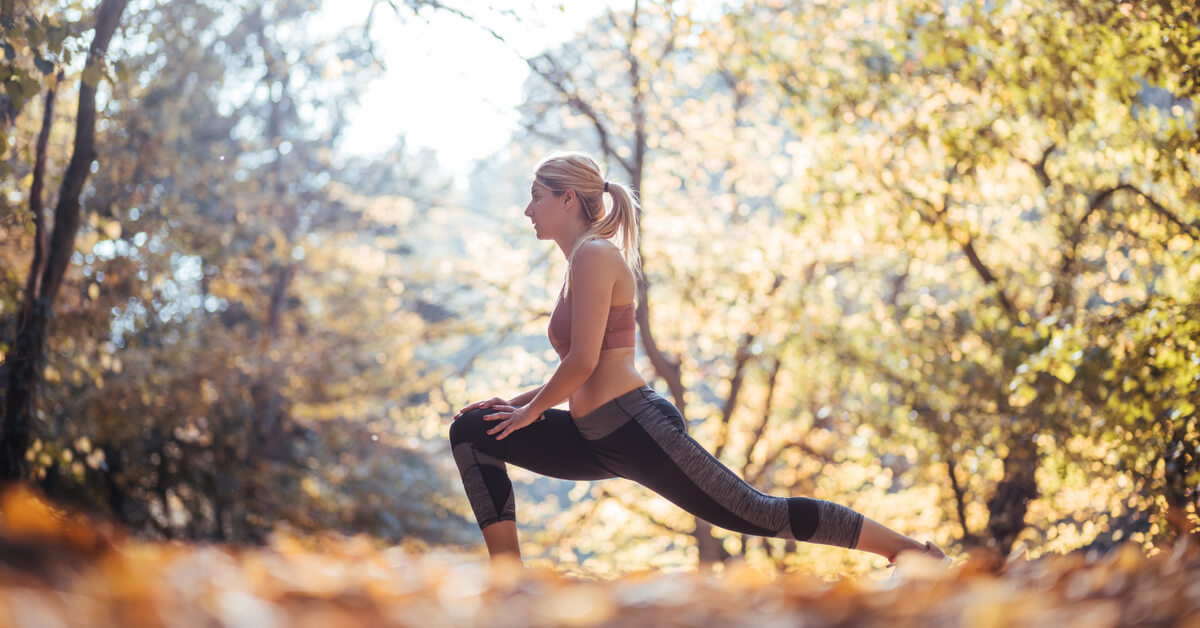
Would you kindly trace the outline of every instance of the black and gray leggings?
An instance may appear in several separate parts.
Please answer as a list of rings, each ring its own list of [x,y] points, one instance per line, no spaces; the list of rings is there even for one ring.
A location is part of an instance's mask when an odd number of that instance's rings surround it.
[[[502,441],[485,432],[497,424],[483,419],[495,409],[476,409],[462,415],[450,427],[450,440],[467,495],[480,528],[505,520],[515,520],[513,489],[504,465],[508,462],[543,475],[568,480],[596,480],[620,477],[638,482],[706,522],[735,532],[856,548],[864,516],[845,507],[826,501],[801,497],[775,497],[759,492],[718,461],[686,433],[686,427],[676,407],[648,386],[622,394],[582,417],[574,418],[566,410],[547,410],[545,419],[513,432]]]

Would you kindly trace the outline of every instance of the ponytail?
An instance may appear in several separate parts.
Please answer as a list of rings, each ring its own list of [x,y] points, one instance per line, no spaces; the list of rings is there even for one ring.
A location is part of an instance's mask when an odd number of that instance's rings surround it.
[[[632,190],[620,183],[606,180],[603,185],[612,198],[612,210],[589,228],[576,244],[568,257],[568,264],[583,243],[597,237],[612,241],[621,251],[625,261],[636,277],[641,276],[641,261],[638,248],[639,239],[638,218],[641,208],[638,200]]]
[[[544,158],[534,169],[534,179],[559,196],[568,189],[574,189],[583,213],[590,226],[567,256],[568,268],[579,246],[592,239],[599,238],[610,240],[620,249],[626,263],[636,277],[640,277],[642,270],[639,252],[639,236],[638,221],[641,208],[635,193],[626,185],[604,179],[596,162],[585,153],[572,152],[568,153],[553,153]],[[612,210],[606,213],[602,196],[606,191],[612,197]]]

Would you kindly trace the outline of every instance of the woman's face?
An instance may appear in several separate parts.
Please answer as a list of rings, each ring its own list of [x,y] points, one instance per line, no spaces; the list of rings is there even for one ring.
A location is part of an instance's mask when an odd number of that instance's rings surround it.
[[[538,239],[551,239],[557,230],[559,223],[566,215],[565,208],[562,197],[556,195],[549,189],[535,180],[531,187],[531,199],[525,210],[524,214],[531,219]]]

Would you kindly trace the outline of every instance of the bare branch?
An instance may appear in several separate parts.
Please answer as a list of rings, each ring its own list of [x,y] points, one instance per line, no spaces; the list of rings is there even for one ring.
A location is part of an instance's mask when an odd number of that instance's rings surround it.
[[[1049,156],[1056,150],[1056,145],[1052,143],[1044,150],[1039,161],[1031,166],[1044,188],[1051,186],[1051,181],[1047,172],[1046,167]]]
[[[533,57],[527,57],[516,50],[505,37],[493,28],[482,23],[464,11],[447,5],[437,0],[428,0],[427,5],[436,10],[442,10],[479,27],[504,45],[526,64],[529,69],[548,83],[564,100],[566,105],[587,118],[592,122],[605,155],[618,163],[628,172],[633,172],[633,165],[618,156],[610,138],[612,134],[606,126],[599,113],[588,103],[580,97],[578,91],[570,87],[574,82],[568,72],[559,67],[550,55],[544,54]],[[541,68],[538,63],[539,58],[549,64],[550,68]]]
[[[749,469],[753,452],[764,435],[771,416],[775,389],[782,363],[782,359],[777,355],[773,361],[768,377],[767,388],[765,395],[764,409],[759,424],[755,430],[746,449],[745,462],[740,474],[745,477]]]
[[[1030,167],[1041,184],[1043,188],[1050,188],[1052,181],[1047,172],[1046,167],[1048,159],[1058,147],[1052,143],[1044,149],[1038,161],[1034,162],[1023,157],[1010,150],[1008,152],[1014,159]]]
[[[645,89],[642,83],[640,63],[634,51],[634,41],[638,34],[639,2],[635,0],[633,11],[630,18],[630,29],[625,52],[629,65],[629,74],[630,86],[633,96],[634,146],[633,166],[636,170],[630,171],[631,177],[636,171],[639,180],[638,184],[640,188],[640,174],[643,170],[646,153],[646,137]],[[638,189],[639,196],[642,190]]]
[[[961,527],[964,541],[972,536],[967,525],[965,511],[965,489],[959,485],[956,470],[955,460],[953,456],[946,456],[946,465],[951,485],[955,498],[957,516]]]
[[[722,409],[721,421],[716,443],[713,452],[713,456],[720,459],[728,439],[729,425],[739,397],[745,374],[745,367],[751,356],[749,349],[756,337],[755,333],[745,332],[735,353],[733,374],[730,378],[730,389]]]
[[[826,464],[838,464],[832,456],[817,450],[802,439],[782,445],[765,457],[763,463],[757,468],[753,474],[747,474],[746,480],[749,484],[757,486],[765,473],[776,461],[789,451],[795,450],[803,453]]]
[[[1071,275],[1078,257],[1078,248],[1082,242],[1086,224],[1094,214],[1104,208],[1118,192],[1126,191],[1131,192],[1145,200],[1156,213],[1163,217],[1181,231],[1196,239],[1200,239],[1200,225],[1185,222],[1155,199],[1144,192],[1138,187],[1128,183],[1124,183],[1095,192],[1089,199],[1087,209],[1077,222],[1068,237],[1066,250],[1064,251],[1052,292],[1049,306],[1063,305],[1067,300],[1070,290]],[[1131,233],[1135,238],[1146,239],[1139,234]]]
[[[538,75],[555,89],[565,101],[566,105],[591,121],[596,132],[603,153],[609,158],[615,161],[628,173],[632,176],[635,171],[635,165],[619,156],[611,139],[611,134],[601,116],[590,103],[584,101],[576,90],[572,89],[569,85],[572,81],[568,72],[559,68],[556,62],[547,55],[543,54],[536,58],[526,60],[527,64],[534,73]],[[552,67],[547,70],[538,66],[536,59],[542,59]]]
[[[522,129],[533,136],[548,140],[557,144],[564,144],[567,139],[559,135],[552,134],[535,127],[533,124],[523,124]]]
[[[1016,307],[1008,297],[995,274],[980,257],[975,247],[973,236],[961,229],[952,226],[946,220],[946,201],[940,206],[898,185],[895,189],[902,193],[908,198],[927,208],[929,212],[917,210],[922,220],[934,227],[941,227],[960,247],[973,268],[984,283],[989,285],[993,288],[1002,307],[1009,316],[1016,320],[1018,312]]]
[[[723,406],[720,427],[713,455],[720,460],[728,439],[728,432],[733,413],[736,409],[745,375],[745,367],[753,356],[750,349],[759,334],[751,332],[745,332],[735,352],[733,373],[730,379],[730,390]],[[773,297],[785,280],[782,274],[776,274],[773,284],[766,294],[768,298]],[[762,322],[770,308],[770,301],[760,309],[754,318],[759,323],[753,328],[762,328]]]
[[[1120,191],[1130,191],[1144,199],[1151,207],[1157,213],[1180,230],[1196,239],[1200,239],[1200,224],[1185,222],[1148,194],[1132,184],[1125,183],[1114,188],[1110,191],[1106,191],[1108,195]]]
[[[34,220],[35,231],[34,236],[34,253],[29,274],[26,281],[25,308],[31,309],[40,295],[48,241],[44,212],[43,197],[44,178],[47,146],[53,119],[53,112],[57,85],[64,75],[60,70],[56,80],[46,92],[42,125],[36,142],[35,159],[30,192],[29,207]]]

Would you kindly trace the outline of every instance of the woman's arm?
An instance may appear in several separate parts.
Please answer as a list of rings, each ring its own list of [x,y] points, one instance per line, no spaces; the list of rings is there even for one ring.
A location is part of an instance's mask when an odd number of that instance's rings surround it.
[[[530,402],[545,386],[544,384],[535,388],[534,388],[521,393],[511,398],[508,402],[509,405],[516,406],[521,406]]]
[[[598,363],[616,275],[613,262],[624,263],[617,249],[608,241],[592,241],[581,246],[576,253],[570,269],[570,282],[572,299],[571,336],[570,349],[551,378],[528,403],[528,411],[535,417],[566,399],[586,381]]]
[[[503,438],[516,429],[524,427],[538,418],[546,410],[564,401],[585,382],[595,369],[598,362],[611,301],[612,290],[617,278],[617,264],[625,264],[619,252],[610,242],[594,241],[580,246],[571,265],[570,280],[572,300],[571,347],[551,377],[528,402],[511,413],[500,412],[487,418],[501,422],[488,433],[499,433],[498,438]],[[519,406],[514,398],[512,405]]]

